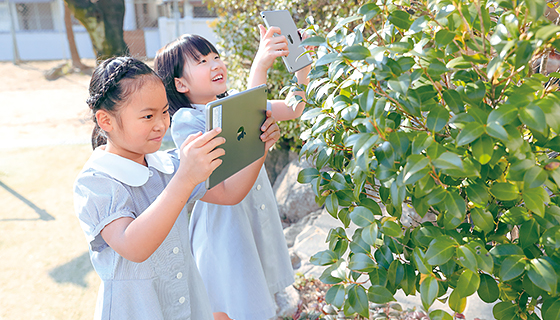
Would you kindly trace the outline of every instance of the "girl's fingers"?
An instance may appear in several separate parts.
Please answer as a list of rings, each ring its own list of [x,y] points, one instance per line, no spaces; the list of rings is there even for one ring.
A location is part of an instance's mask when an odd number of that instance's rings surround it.
[[[200,132],[198,132],[194,134],[189,135],[185,141],[182,144],[180,148],[181,150],[187,145],[202,135],[202,132],[198,131]]]
[[[281,34],[281,29],[279,27],[273,26],[266,31],[265,38],[271,38],[273,37],[275,33],[279,35]]]
[[[260,35],[260,38],[261,40],[264,39],[267,32],[267,29],[261,24],[259,24],[258,27]]]
[[[198,137],[193,141],[193,146],[196,147],[201,147],[205,145],[214,138],[221,132],[221,128],[216,128],[206,133],[205,133]]]

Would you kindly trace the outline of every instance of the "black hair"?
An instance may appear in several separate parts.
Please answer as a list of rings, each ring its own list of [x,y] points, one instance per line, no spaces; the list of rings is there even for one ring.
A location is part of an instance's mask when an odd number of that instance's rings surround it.
[[[141,61],[131,57],[113,57],[102,62],[96,67],[90,80],[89,91],[90,95],[86,101],[93,114],[93,121],[96,123],[92,133],[92,145],[93,149],[99,146],[107,143],[107,137],[105,132],[101,129],[97,123],[95,115],[98,110],[104,110],[114,114],[118,109],[129,97],[134,92],[144,85],[146,79],[142,76],[151,76],[158,81],[161,81],[157,75],[151,68]],[[141,81],[122,81],[128,79]]]
[[[178,92],[175,83],[175,78],[179,78],[183,76],[185,62],[190,58],[195,61],[199,61],[201,57],[213,53],[219,54],[215,47],[206,39],[198,35],[189,34],[185,34],[168,44],[158,51],[154,60],[154,64],[155,72],[159,75],[163,82],[165,87],[169,105],[169,111],[172,116],[179,108],[188,107],[192,108],[192,105],[186,94]]]

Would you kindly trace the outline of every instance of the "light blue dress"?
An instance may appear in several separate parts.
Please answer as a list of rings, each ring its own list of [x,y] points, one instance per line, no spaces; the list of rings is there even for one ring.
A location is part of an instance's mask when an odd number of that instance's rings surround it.
[[[234,320],[262,320],[272,318],[276,313],[276,306],[274,300],[274,294],[281,291],[294,282],[293,270],[279,215],[276,200],[266,171],[263,165],[255,183],[245,199],[235,206],[225,206],[212,204],[201,201],[196,202],[191,215],[190,230],[193,254],[207,289],[213,312],[225,312]],[[180,146],[189,135],[205,130],[204,105],[195,105],[194,108],[182,108],[173,115],[171,131],[175,144]]]
[[[176,152],[158,152],[146,155],[147,167],[130,160],[97,148],[79,174],[74,185],[74,199],[75,209],[89,245],[91,261],[102,282],[99,292],[94,319],[106,320],[139,319],[154,320],[173,319],[212,320],[213,318],[209,300],[202,280],[194,262],[190,248],[187,208],[183,209],[165,240],[147,260],[141,263],[136,263],[125,259],[108,246],[100,234],[101,230],[112,221],[122,217],[137,218],[157,198],[167,185],[178,168],[179,162]],[[189,201],[200,199],[205,193],[205,187],[201,183],[192,192]]]

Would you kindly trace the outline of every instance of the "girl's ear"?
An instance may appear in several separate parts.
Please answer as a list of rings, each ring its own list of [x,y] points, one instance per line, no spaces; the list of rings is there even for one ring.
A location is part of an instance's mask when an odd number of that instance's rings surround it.
[[[189,92],[189,89],[186,80],[182,77],[180,78],[174,78],[176,88],[178,92],[185,94]]]
[[[95,114],[96,121],[100,128],[106,132],[109,132],[113,130],[113,125],[112,118],[108,112],[104,110],[97,110]]]

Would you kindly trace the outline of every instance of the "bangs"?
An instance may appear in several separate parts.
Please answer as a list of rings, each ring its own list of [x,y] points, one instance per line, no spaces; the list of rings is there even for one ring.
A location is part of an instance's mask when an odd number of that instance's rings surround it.
[[[184,56],[192,59],[198,62],[202,56],[206,56],[210,53],[214,53],[219,54],[215,47],[206,39],[197,35],[192,35],[183,35],[180,40],[182,52]]]

